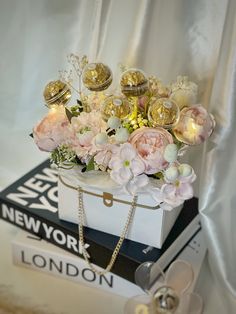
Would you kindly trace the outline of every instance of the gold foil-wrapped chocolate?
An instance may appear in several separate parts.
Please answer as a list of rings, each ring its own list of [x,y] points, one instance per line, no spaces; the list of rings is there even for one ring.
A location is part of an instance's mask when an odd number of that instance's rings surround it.
[[[102,91],[108,88],[110,85],[112,81],[112,73],[109,67],[106,65],[102,63],[90,63],[85,66],[85,67],[83,71],[82,78],[83,83],[85,87],[91,91]]]
[[[64,105],[70,100],[71,96],[71,91],[67,84],[59,80],[55,80],[57,81],[52,81],[47,84],[44,90],[43,96],[47,106],[50,108],[51,107],[62,105]]]
[[[188,145],[197,145],[203,143],[212,133],[214,129],[215,125],[215,121],[213,116],[207,112],[207,111],[203,106],[199,105],[195,105],[190,107],[186,107],[181,110],[180,115],[179,121],[173,129],[174,135],[179,141],[184,143]]]
[[[122,93],[128,97],[136,96],[140,96],[144,94],[148,89],[148,80],[146,76],[143,71],[136,69],[129,69],[122,74],[120,82],[121,90]]]
[[[179,109],[176,103],[170,99],[168,98],[158,98],[160,99],[155,99],[150,105],[148,111],[148,118],[150,122],[154,127],[158,126],[166,128],[170,128],[174,126],[177,122],[179,118]]]
[[[101,110],[103,119],[106,121],[112,116],[115,116],[121,119],[122,120],[126,119],[133,111],[132,106],[128,101],[128,100],[123,97],[117,96],[110,96],[106,98],[102,106]]]

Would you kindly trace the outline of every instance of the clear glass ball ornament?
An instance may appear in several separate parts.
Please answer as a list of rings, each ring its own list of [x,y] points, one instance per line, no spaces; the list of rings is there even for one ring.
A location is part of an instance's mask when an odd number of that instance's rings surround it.
[[[160,98],[152,101],[148,109],[148,118],[150,122],[154,127],[158,126],[166,128],[172,128],[177,122],[179,118],[179,108],[177,104],[172,100],[168,98]]]
[[[82,74],[82,80],[84,85],[88,90],[93,91],[102,91],[108,88],[112,82],[112,73],[109,67],[106,65],[102,63],[90,63],[85,66],[85,67]]]
[[[122,74],[120,81],[121,91],[124,95],[128,97],[139,96],[143,95],[148,89],[148,87],[149,83],[145,73],[142,71],[138,69],[129,69]]]
[[[47,84],[44,90],[43,97],[44,95],[45,104],[46,102],[47,107],[51,108],[56,107],[62,105],[66,105],[66,103],[70,100],[71,96],[71,91],[67,84],[59,80],[55,80],[57,81],[52,81]]]
[[[102,105],[101,111],[103,119],[106,121],[111,117],[114,116],[122,120],[126,119],[133,111],[133,107],[129,102],[128,100],[123,97],[117,96],[110,96],[106,98]]]

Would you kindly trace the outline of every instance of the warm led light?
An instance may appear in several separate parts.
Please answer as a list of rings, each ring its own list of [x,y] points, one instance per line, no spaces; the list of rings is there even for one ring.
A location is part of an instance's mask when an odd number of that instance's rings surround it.
[[[213,131],[215,124],[213,117],[209,115],[205,108],[200,105],[196,105],[191,107],[187,107],[181,110],[180,116],[179,120],[177,124],[173,129],[173,131],[177,139],[182,142],[189,145],[196,145],[200,144],[206,140],[210,136]]]

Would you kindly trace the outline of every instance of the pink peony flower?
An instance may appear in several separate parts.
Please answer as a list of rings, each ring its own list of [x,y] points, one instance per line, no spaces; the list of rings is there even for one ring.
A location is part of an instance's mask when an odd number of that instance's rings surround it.
[[[194,106],[183,108],[180,113],[180,117],[178,122],[176,126],[175,126],[173,130],[175,135],[179,140],[188,145],[198,145],[204,142],[212,133],[214,129],[215,125],[215,121],[212,115],[208,113],[204,107],[200,105],[194,105]]]
[[[106,131],[107,125],[103,120],[100,113],[95,111],[88,112],[90,113],[83,112],[77,117],[73,117],[71,120],[71,127],[73,131],[76,135],[74,138],[71,138],[71,144],[75,151],[78,157],[83,161],[87,160],[98,151],[98,149],[95,144],[94,138],[98,133]]]
[[[171,134],[166,130],[160,127],[155,128],[143,127],[138,129],[131,134],[129,141],[137,151],[140,158],[144,161],[145,165],[145,174],[153,174],[165,169],[168,165],[163,156],[165,148],[168,144],[173,143],[173,139]]]
[[[57,148],[61,144],[66,142],[67,138],[71,136],[69,128],[69,122],[67,116],[66,116],[64,107],[55,108],[51,109],[45,117],[34,127],[33,132],[33,137],[36,144],[40,150],[50,152]]]
[[[116,148],[113,152],[111,159],[109,163],[109,167],[111,170],[110,175],[112,179],[116,182],[121,185],[126,184],[135,177],[143,173],[145,169],[145,165],[141,158],[138,155],[136,151],[132,145],[128,143],[125,143]]]

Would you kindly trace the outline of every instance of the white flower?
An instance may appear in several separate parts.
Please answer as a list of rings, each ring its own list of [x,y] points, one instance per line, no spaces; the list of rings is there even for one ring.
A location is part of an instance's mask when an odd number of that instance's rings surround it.
[[[123,144],[116,148],[118,149],[113,150],[113,154],[109,163],[109,167],[111,170],[110,175],[113,180],[119,184],[122,185],[126,184],[135,177],[141,174],[145,171],[145,165],[144,163],[138,155],[136,151],[131,144],[127,143]]]
[[[166,183],[162,185],[158,196],[160,200],[161,198],[162,203],[160,204],[161,208],[165,209],[166,210],[170,210],[182,204],[184,201],[193,197],[193,192],[192,183],[195,181],[196,177],[193,168],[188,165],[184,164],[186,165],[180,165],[178,169],[182,171],[181,168],[187,169],[187,171],[186,172],[179,172],[179,174],[176,178],[175,180],[166,180]]]
[[[135,195],[145,187],[148,185],[149,181],[148,175],[142,174],[135,177],[127,183],[126,188],[129,194],[134,195]]]

